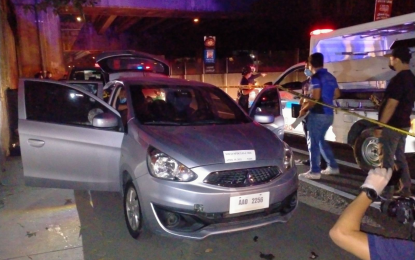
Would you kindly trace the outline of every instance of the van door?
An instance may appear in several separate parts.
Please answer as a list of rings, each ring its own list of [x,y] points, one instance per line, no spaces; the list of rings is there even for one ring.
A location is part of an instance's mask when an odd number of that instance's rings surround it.
[[[27,79],[21,79],[19,83],[18,96],[19,120],[18,124],[25,183],[30,186],[57,188],[80,189],[110,191],[119,191],[121,187],[119,176],[119,169],[121,150],[121,144],[124,137],[123,128],[119,114],[101,99],[93,94],[78,87],[51,81]],[[99,118],[101,125],[96,123]]]
[[[249,114],[251,118],[254,118],[255,114],[260,113],[270,114],[274,116],[274,121],[269,124],[262,124],[266,127],[279,137],[282,141],[284,134],[284,118],[282,115],[282,111],[281,100],[279,92],[277,88],[273,86],[271,86],[263,89],[256,97],[253,104],[249,110]]]

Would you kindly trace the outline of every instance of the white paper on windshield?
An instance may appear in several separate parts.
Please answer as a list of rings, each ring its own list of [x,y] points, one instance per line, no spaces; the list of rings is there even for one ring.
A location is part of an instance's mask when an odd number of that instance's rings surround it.
[[[255,150],[236,150],[232,151],[223,151],[225,162],[226,163],[232,163],[246,161],[255,161],[256,159],[256,157]]]

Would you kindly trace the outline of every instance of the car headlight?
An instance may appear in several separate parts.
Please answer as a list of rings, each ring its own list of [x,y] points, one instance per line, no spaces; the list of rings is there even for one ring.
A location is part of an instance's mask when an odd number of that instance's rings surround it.
[[[284,143],[284,159],[283,157],[284,170],[288,170],[292,168],[293,166],[294,161],[293,157],[293,153],[291,149],[288,145],[289,144]]]
[[[149,150],[148,155],[147,163],[151,175],[157,178],[181,182],[187,182],[195,180],[197,177],[197,175],[185,166],[171,157],[164,153],[156,149],[151,149],[153,150]]]

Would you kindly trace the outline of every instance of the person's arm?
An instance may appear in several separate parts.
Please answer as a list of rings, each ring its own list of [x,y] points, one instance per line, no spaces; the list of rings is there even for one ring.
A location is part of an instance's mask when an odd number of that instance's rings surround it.
[[[369,246],[367,234],[361,231],[360,230],[360,224],[363,217],[367,209],[372,202],[366,195],[363,191],[358,196],[344,211],[336,223],[332,228],[329,233],[331,238],[338,246],[347,251],[362,259],[370,260]]]
[[[386,104],[383,110],[380,118],[380,122],[387,124],[394,113],[399,103],[399,101],[395,99],[389,98],[388,98],[386,102]]]
[[[251,75],[250,80],[254,80],[262,76],[261,74],[257,74],[255,75]]]
[[[320,99],[321,95],[321,89],[319,88],[313,88],[312,91],[312,96],[311,94],[312,99],[307,100],[307,102],[304,102],[299,113],[299,117],[300,117],[306,114],[316,103],[312,101],[314,100],[318,101]]]
[[[330,231],[329,234],[331,238],[338,246],[360,258],[370,260],[370,254],[368,238],[367,234],[361,231],[360,228],[361,221],[367,209],[373,201],[363,192],[361,192],[352,203],[348,205]],[[369,188],[374,190],[377,194],[381,194],[381,193],[391,178],[392,173],[392,169],[378,168],[369,171],[368,175],[362,187],[363,188]]]
[[[339,88],[335,88],[334,95],[334,99],[338,99],[341,95],[340,89]]]
[[[395,111],[397,106],[398,106],[399,102],[398,100],[390,98],[388,98],[386,102],[386,104],[383,110],[379,121],[382,123],[387,124]],[[382,126],[379,126],[379,128],[376,128],[374,132],[374,136],[379,138],[382,134]]]

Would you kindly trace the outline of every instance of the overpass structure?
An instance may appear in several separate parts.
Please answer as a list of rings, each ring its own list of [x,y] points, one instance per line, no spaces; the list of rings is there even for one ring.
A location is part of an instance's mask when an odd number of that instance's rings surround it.
[[[83,8],[84,16],[77,20],[80,15],[79,10],[69,6],[58,10],[56,15],[51,8],[45,12],[40,11],[27,12],[23,9],[25,5],[34,5],[41,0],[11,0],[14,6],[17,28],[17,50],[22,77],[32,77],[38,70],[51,71],[55,78],[62,76],[68,68],[64,66],[70,64],[74,65],[85,59],[92,59],[98,53],[105,50],[134,49],[152,53],[158,55],[164,55],[164,52],[174,51],[174,44],[187,44],[193,49],[203,45],[203,38],[200,36],[199,42],[184,42],[184,35],[201,35],[220,29],[237,30],[242,28],[237,22],[250,16],[250,7],[257,0],[242,0],[238,1],[230,0],[129,0],[100,0],[97,5]],[[197,17],[200,21],[196,26],[192,20]]]

